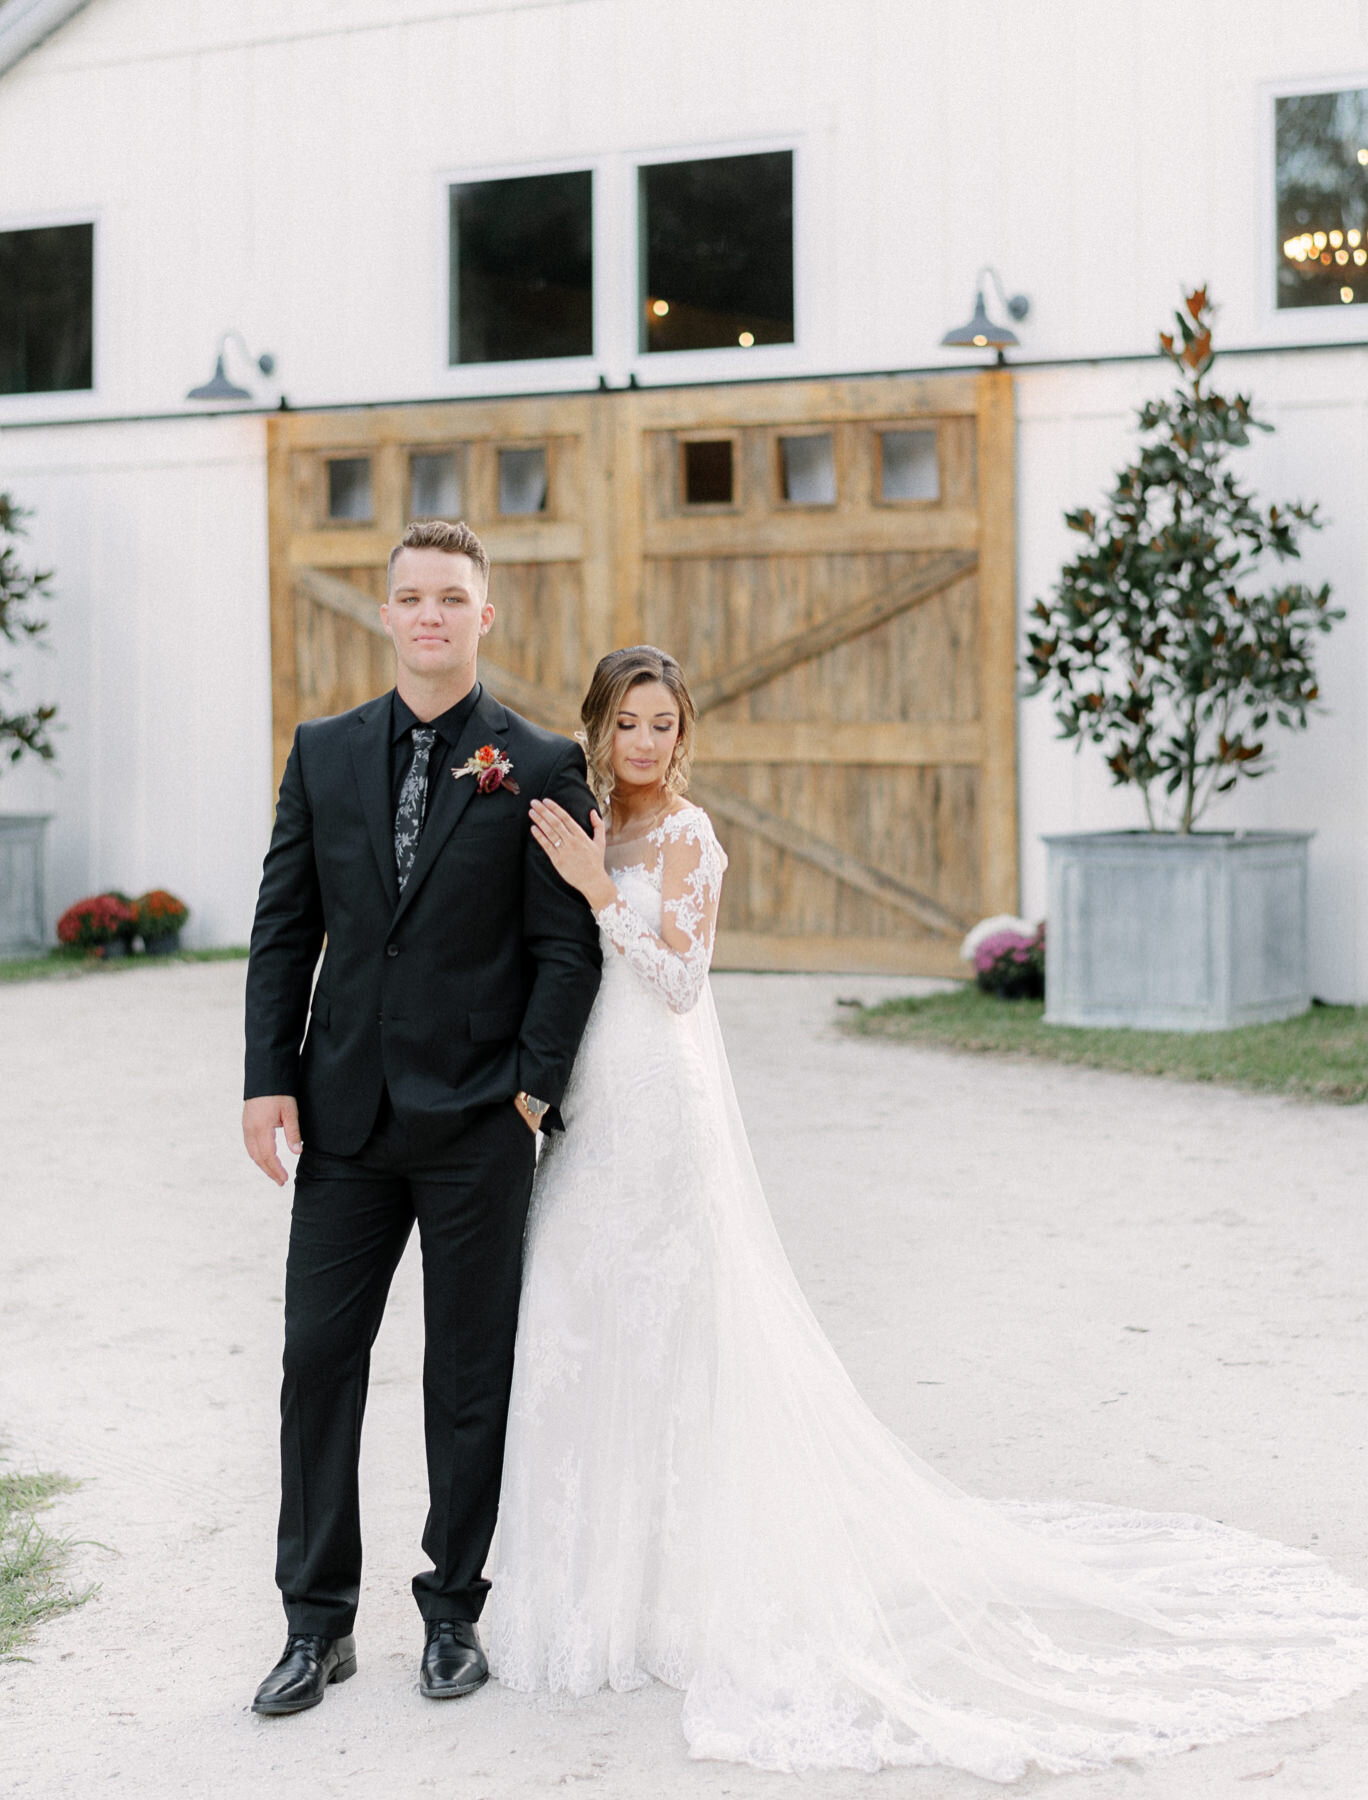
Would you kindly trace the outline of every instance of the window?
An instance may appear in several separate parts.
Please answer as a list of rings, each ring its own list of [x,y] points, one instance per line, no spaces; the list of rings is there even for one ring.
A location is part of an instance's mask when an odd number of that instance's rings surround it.
[[[731,506],[734,499],[734,446],[732,438],[687,440],[682,443],[681,473],[684,505],[689,506]]]
[[[93,388],[93,224],[84,224],[0,232],[0,394],[40,393]]]
[[[883,502],[938,501],[940,493],[937,436],[934,429],[892,430],[879,432],[879,497]]]
[[[370,522],[373,516],[371,473],[371,462],[367,456],[328,460],[327,465],[327,515],[331,522]]]
[[[1276,305],[1279,309],[1364,303],[1368,298],[1368,88],[1327,93],[1284,96],[1275,101],[1275,148],[1277,239]]]
[[[642,349],[651,352],[792,343],[794,339],[793,211],[792,152],[785,151],[643,166],[640,171],[640,240],[642,279]]]
[[[499,510],[502,515],[530,515],[544,512],[547,506],[549,482],[546,450],[544,446],[501,449],[498,454]]]
[[[416,452],[410,455],[409,516],[415,518],[459,519],[461,512],[461,472],[458,452]]]
[[[797,505],[834,505],[837,495],[833,440],[830,433],[799,435],[779,438],[781,497],[785,503]]]
[[[448,360],[452,365],[593,355],[592,176],[588,170],[459,184],[450,188],[450,307]]]

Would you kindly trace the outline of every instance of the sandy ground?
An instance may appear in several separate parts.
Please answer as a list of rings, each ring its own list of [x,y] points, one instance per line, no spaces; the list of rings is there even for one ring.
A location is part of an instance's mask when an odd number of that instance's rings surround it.
[[[518,1800],[567,1792],[609,1797],[736,1796],[964,1800],[1005,1790],[938,1771],[789,1778],[686,1759],[670,1690],[553,1704],[488,1688],[471,1700],[437,1707],[416,1694],[419,1624],[407,1592],[423,1513],[416,1264],[405,1260],[376,1354],[363,1474],[368,1564],[359,1630],[360,1673],[311,1714],[256,1720],[247,1703],[283,1640],[272,1570],[275,1408],[287,1201],[247,1164],[236,1135],[242,964],[140,971],[0,989],[0,1424],[18,1465],[66,1470],[84,1483],[52,1517],[85,1544],[74,1573],[101,1586],[90,1605],[45,1627],[26,1661],[0,1666],[0,1792],[35,1800],[108,1794],[183,1800],[366,1795]],[[834,999],[909,985],[822,977],[721,976],[716,984],[742,1101],[781,1229],[807,1291],[866,1397],[898,1431],[968,1488],[994,1495],[1072,1495],[1206,1513],[1322,1552],[1365,1586],[1368,1109],[1336,1110],[1063,1068],[975,1060],[841,1038]],[[1334,1709],[1231,1744],[1093,1777],[1033,1777],[1006,1792],[1071,1800],[1167,1800],[1368,1794],[1368,1693]]]

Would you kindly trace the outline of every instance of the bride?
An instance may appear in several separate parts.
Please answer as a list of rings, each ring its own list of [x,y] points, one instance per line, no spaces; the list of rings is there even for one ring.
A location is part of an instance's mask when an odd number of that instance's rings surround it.
[[[532,804],[535,841],[595,911],[604,941],[604,977],[562,1108],[568,1129],[546,1143],[534,1188],[489,1619],[489,1663],[508,1687],[580,1694],[660,1680],[684,1691],[683,1726],[691,1754],[782,1770],[942,1763],[999,1781],[1172,1753],[1330,1703],[1368,1678],[1368,1600],[1313,1557],[1198,1518],[1087,1505],[996,1506],[961,1493],[896,1439],[865,1407],[803,1298],[769,1218],[734,1094],[707,977],[726,859],[705,813],[685,798],[694,709],[677,662],[646,646],[602,659],[581,710],[591,779],[600,806],[590,838],[554,803]]]

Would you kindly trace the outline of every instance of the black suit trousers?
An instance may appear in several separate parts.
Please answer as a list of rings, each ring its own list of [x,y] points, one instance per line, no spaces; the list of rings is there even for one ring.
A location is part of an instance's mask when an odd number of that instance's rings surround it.
[[[357,1466],[371,1357],[393,1274],[416,1220],[422,1251],[426,1344],[423,1379],[430,1506],[422,1546],[434,1566],[412,1582],[424,1618],[477,1619],[488,1587],[482,1573],[496,1521],[520,1284],[522,1241],[535,1163],[535,1138],[509,1100],[474,1110],[435,1164],[429,1151],[418,1156],[386,1098],[374,1128],[357,1155],[342,1157],[304,1149],[297,1171],[288,1258],[281,1442],[282,1486],[277,1571],[290,1631],[336,1637],[352,1631],[358,1601],[362,1559]]]

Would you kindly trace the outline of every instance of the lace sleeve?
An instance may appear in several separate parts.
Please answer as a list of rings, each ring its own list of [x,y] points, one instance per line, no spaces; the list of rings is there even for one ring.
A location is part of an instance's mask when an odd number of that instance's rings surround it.
[[[705,813],[693,806],[671,815],[657,828],[662,838],[662,929],[659,937],[623,900],[614,900],[595,915],[602,930],[635,973],[659,993],[674,1012],[682,1014],[694,1008],[703,990],[711,961],[722,881],[727,859]]]

